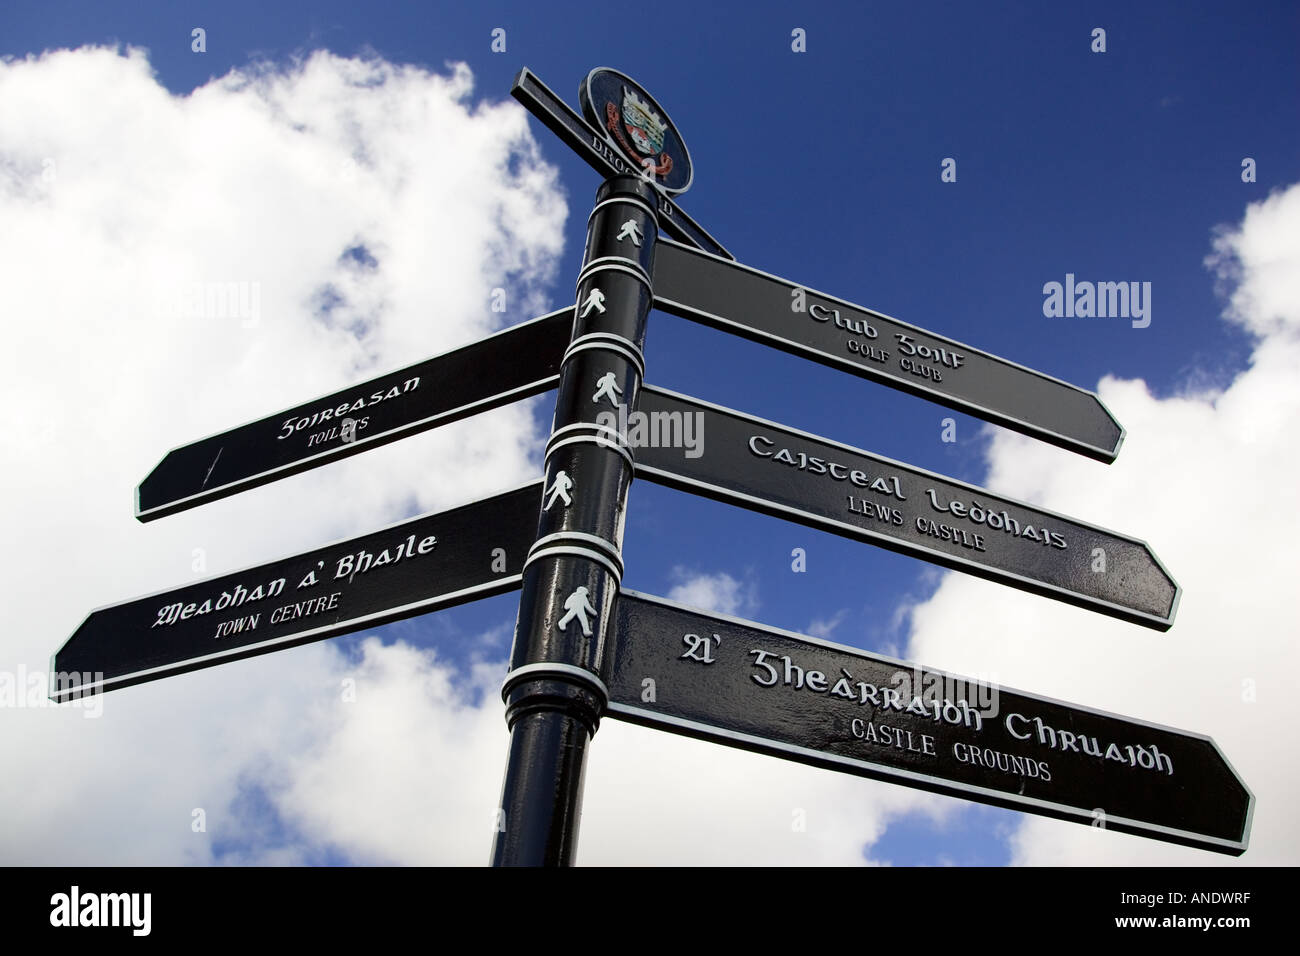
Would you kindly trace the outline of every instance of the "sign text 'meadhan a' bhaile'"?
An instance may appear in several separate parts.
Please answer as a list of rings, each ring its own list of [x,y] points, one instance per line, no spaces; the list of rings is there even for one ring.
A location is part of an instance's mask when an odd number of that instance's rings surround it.
[[[418,517],[386,529],[257,567],[94,611],[55,655],[56,670],[103,673],[102,689],[109,689],[357,630],[517,588],[523,560],[532,541],[540,481],[442,513]]]
[[[415,534],[410,534],[399,544],[385,548],[376,554],[364,549],[327,561],[318,562],[319,567],[308,572],[296,586],[298,591],[315,588],[332,580],[345,579],[350,583],[358,575],[433,551],[437,544],[437,536],[431,534],[422,538],[417,547]],[[223,590],[215,600],[211,596],[184,604],[175,601],[160,608],[153,627],[168,626],[179,621],[258,603],[265,599],[281,595],[285,592],[286,578],[280,577],[265,584],[257,584],[251,590],[238,582],[229,590]],[[279,608],[270,615],[271,624],[336,607],[340,592],[334,592],[325,597],[318,596]],[[231,632],[231,622],[222,622],[215,637],[224,637]],[[253,615],[248,629],[255,629],[259,615]],[[329,564],[333,564],[333,575],[329,574]]]

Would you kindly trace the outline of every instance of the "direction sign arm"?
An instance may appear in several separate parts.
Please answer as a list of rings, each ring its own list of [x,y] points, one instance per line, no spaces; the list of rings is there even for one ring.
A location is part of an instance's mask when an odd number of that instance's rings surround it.
[[[609,175],[614,166],[612,161],[597,153],[593,147],[594,133],[582,118],[573,109],[536,77],[527,67],[523,67],[516,76],[510,94],[524,106],[539,120],[601,175]]]
[[[605,675],[610,717],[751,751],[988,804],[1095,826],[1101,811],[1105,828],[1237,856],[1247,848],[1255,797],[1212,738],[1003,687],[623,589],[618,600],[617,625]],[[642,683],[646,674],[655,674],[657,694],[647,701]]]
[[[216,576],[93,611],[55,653],[51,663],[51,699],[64,700],[136,684],[356,631],[513,590],[520,584],[524,559],[532,539],[531,523],[541,491],[540,481],[435,514],[425,515],[297,555]]]
[[[568,307],[520,324],[438,356],[169,451],[136,489],[136,518],[146,522],[283,478],[429,429],[544,392],[557,384],[560,361],[569,338],[573,309]]]
[[[701,454],[690,459],[679,449],[649,445],[637,449],[636,474],[655,482],[871,544],[1164,632],[1172,625],[1180,594],[1179,586],[1145,542],[972,485],[785,426],[649,385],[640,392],[638,409],[653,419],[695,421],[708,437]]]
[[[1125,432],[1095,393],[869,309],[679,243],[663,241],[658,252],[653,279],[656,308],[890,386],[1048,442],[1105,463],[1115,460]]]

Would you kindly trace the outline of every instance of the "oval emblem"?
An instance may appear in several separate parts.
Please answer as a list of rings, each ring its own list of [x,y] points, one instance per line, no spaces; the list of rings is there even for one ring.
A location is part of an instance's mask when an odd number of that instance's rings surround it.
[[[609,68],[598,68],[591,71],[581,85],[579,96],[584,115],[612,147],[634,167],[666,193],[678,194],[689,188],[693,175],[691,160],[684,142],[666,113],[642,87],[625,74]]]

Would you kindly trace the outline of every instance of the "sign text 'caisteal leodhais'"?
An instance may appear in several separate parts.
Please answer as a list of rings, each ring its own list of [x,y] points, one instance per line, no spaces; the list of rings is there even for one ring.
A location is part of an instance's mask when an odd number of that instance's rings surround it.
[[[1180,593],[1178,586],[1145,542],[858,449],[652,386],[642,388],[639,401],[640,420],[671,429],[672,422],[701,422],[693,455],[660,440],[636,449],[636,475],[660,483],[859,540],[1155,629],[1166,630],[1172,625]]]

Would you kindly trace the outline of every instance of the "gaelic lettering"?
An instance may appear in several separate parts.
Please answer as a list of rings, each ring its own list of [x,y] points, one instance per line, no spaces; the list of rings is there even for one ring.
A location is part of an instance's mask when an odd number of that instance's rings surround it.
[[[414,391],[419,387],[420,379],[416,376],[402,382],[400,386],[394,385],[386,390],[380,389],[367,396],[362,396],[350,402],[345,401],[334,407],[320,410],[309,416],[291,417],[281,424],[282,433],[276,437],[282,440],[306,429],[312,428],[332,419],[340,419],[350,414]]]

